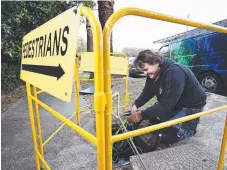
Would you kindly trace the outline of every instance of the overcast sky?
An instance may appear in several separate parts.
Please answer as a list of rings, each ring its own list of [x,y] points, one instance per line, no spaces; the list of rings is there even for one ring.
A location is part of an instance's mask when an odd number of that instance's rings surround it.
[[[203,0],[115,0],[114,9],[115,11],[124,7],[134,7],[148,10],[178,17],[185,18],[189,15],[189,18],[193,20],[198,21],[205,23],[211,23],[219,21],[227,18],[227,14],[226,10],[227,2],[226,0],[217,0],[213,1]],[[161,45],[155,45],[152,43],[156,40],[160,39],[179,33],[186,31],[187,27],[182,25],[160,21],[133,16],[126,16],[118,21],[115,25],[113,31],[114,42],[114,47],[115,51],[120,50],[125,47],[151,48],[157,48]],[[86,39],[85,34],[85,28],[84,25],[81,29],[80,35]]]

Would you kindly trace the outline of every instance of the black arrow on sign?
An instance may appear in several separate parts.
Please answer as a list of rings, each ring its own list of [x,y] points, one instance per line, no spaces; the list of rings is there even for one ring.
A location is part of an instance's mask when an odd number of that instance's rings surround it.
[[[22,64],[22,70],[28,71],[41,74],[50,76],[58,78],[57,79],[57,80],[62,77],[65,73],[60,64],[57,66],[48,66],[38,65],[34,65]]]

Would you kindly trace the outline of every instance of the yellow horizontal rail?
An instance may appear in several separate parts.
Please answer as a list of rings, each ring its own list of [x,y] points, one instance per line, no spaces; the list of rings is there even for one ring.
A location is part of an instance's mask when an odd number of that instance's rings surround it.
[[[35,101],[41,106],[48,111],[58,119],[60,120],[68,126],[70,127],[79,134],[89,141],[96,146],[97,146],[97,138],[85,130],[63,116],[59,113],[50,107],[48,106],[44,103],[34,97],[30,95],[31,96],[27,96],[30,98]]]
[[[94,79],[78,79],[81,81],[94,81]]]
[[[95,110],[93,109],[89,109],[85,110],[80,110],[80,112],[90,112]],[[119,106],[119,108],[124,108],[126,106]],[[117,107],[113,107],[113,109],[117,109]]]
[[[127,78],[125,77],[121,78],[112,78],[112,80],[125,80]],[[94,79],[78,79],[81,81],[94,81]]]
[[[37,92],[37,95],[44,92],[45,91],[41,90]]]
[[[128,58],[127,55],[121,52],[113,52],[109,54],[118,55],[122,55],[124,58]]]
[[[96,111],[93,109],[88,109],[84,110],[80,110],[80,112],[87,112]],[[126,106],[119,106],[119,108],[124,108]],[[113,109],[117,109],[117,107],[113,107]]]
[[[62,129],[65,125],[65,123],[63,123],[60,127],[56,129],[57,130],[53,132],[51,136],[50,134],[50,136],[43,144],[42,143],[43,147],[48,143],[49,143],[50,140]],[[68,119],[69,120],[71,120],[74,115],[75,117],[76,112],[72,114]]]
[[[203,113],[207,114],[211,112],[205,112],[189,117],[184,117],[187,119],[180,119],[163,123],[149,127],[137,130],[122,134],[114,136],[111,135],[112,117],[111,118],[112,108],[111,78],[110,71],[110,40],[111,34],[113,27],[117,21],[125,16],[129,15],[133,15],[148,18],[160,20],[174,23],[186,25],[203,29],[206,29],[223,33],[227,33],[227,28],[221,27],[216,25],[200,23],[195,21],[170,16],[163,14],[141,9],[135,8],[123,8],[118,10],[111,15],[107,21],[103,30],[103,43],[104,49],[103,47],[104,63],[104,90],[106,97],[105,115],[106,139],[106,157],[109,159],[106,159],[106,170],[112,170],[112,143],[118,141],[143,134],[179,123],[179,120],[184,121],[190,120],[204,115]]]
[[[88,109],[84,110],[80,110],[80,112],[87,112],[96,111],[93,109]]]
[[[36,155],[37,155],[43,164],[43,166],[44,166],[46,170],[51,170],[51,169],[46,162],[39,152],[36,150],[35,151]]]
[[[103,32],[104,37],[109,39],[111,34],[108,33],[112,32],[113,25],[121,18],[128,15],[132,15],[144,17],[154,19],[165,21],[179,24],[186,25],[194,27],[198,27],[198,28],[211,30],[223,33],[227,33],[227,28],[226,28],[212,24],[208,24],[195,21],[181,18],[176,17],[167,15],[160,13],[140,9],[136,8],[122,8],[114,13],[108,20],[106,24],[105,23],[104,34]],[[108,37],[105,37],[105,35],[108,35]]]
[[[125,139],[137,136],[147,133],[164,128],[178,124],[184,122],[203,116],[214,113],[215,112],[227,109],[227,105],[216,108],[206,111],[205,111],[195,114],[181,118],[169,121],[162,123],[161,123],[144,128],[136,130],[121,134],[113,136],[112,137],[112,143],[123,140],[125,140]]]

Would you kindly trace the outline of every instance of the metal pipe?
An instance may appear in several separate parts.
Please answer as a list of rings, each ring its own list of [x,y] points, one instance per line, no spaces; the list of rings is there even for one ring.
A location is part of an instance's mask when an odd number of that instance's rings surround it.
[[[218,168],[216,169],[221,170],[222,170],[224,165],[225,155],[225,153],[227,145],[227,115],[226,118],[224,129],[222,141],[220,152],[219,160],[218,164]]]
[[[36,131],[35,126],[34,116],[33,109],[32,101],[30,97],[28,96],[31,96],[31,88],[29,83],[27,81],[26,83],[26,87],[27,95],[28,105],[29,115],[30,121],[31,131],[33,144],[34,154],[36,169],[36,170],[40,170],[40,162],[38,157],[35,151],[36,150],[38,150],[37,143]]]
[[[90,112],[95,110],[93,109],[87,109],[83,110],[79,110],[82,112]]]
[[[94,81],[94,79],[80,79],[80,81]]]
[[[80,103],[79,88],[79,83],[80,85],[79,78],[78,63],[78,59],[76,56],[75,61],[74,73],[75,79],[74,85],[75,93],[75,98],[76,114],[76,124],[78,124],[79,126],[80,122]]]
[[[116,55],[121,55],[125,58],[128,58],[127,55],[122,52],[112,52],[109,54]]]
[[[105,148],[106,144],[105,143],[105,114],[104,116],[105,104],[104,84],[103,65],[103,48],[102,29],[100,23],[101,22],[98,22],[95,16],[90,8],[80,6],[78,11],[87,18],[91,26],[93,38],[93,45],[95,61],[94,66],[95,69],[94,74],[95,79],[94,84],[94,105],[96,116],[96,129],[97,153],[98,169],[101,170],[106,170],[106,168],[105,161],[106,163]]]
[[[144,17],[154,19],[171,22],[186,25],[215,31],[220,32],[227,33],[227,28],[209,24],[205,24],[193,21],[175,17],[170,16],[150,11],[138,9],[139,8],[122,8],[114,13],[114,14],[110,16],[105,25],[103,32],[103,39],[104,49],[103,53],[104,57],[104,90],[106,97],[105,121],[106,133],[106,169],[108,170],[112,170],[112,142],[120,140],[119,136],[118,134],[116,139],[116,136],[112,137],[112,133],[110,128],[109,128],[112,124],[111,114],[112,112],[112,105],[111,86],[110,65],[110,38],[113,27],[118,20],[123,17],[127,15],[132,15]],[[130,134],[134,134],[133,130],[132,132],[125,133],[127,134],[130,133]],[[141,131],[145,129],[141,129],[140,131],[142,135]],[[125,138],[124,134],[120,134],[123,135],[125,140]],[[133,136],[131,135],[130,135],[131,138]]]
[[[68,126],[70,127],[80,135],[82,136],[96,146],[97,146],[97,141],[96,137],[91,134],[71,121],[69,120],[61,114],[56,111],[52,108],[48,106],[44,103],[30,95],[30,96],[27,97],[30,98],[35,101],[41,106],[53,115],[58,119],[64,123]]]
[[[49,143],[50,140],[62,129],[65,125],[65,123],[64,123],[60,126],[58,127],[60,128],[55,129],[57,130],[53,132],[52,135],[50,135],[46,141],[42,144],[43,148],[47,143]],[[68,119],[69,120],[73,119],[72,118],[76,113],[76,112],[72,114]]]
[[[125,85],[125,106],[124,111],[126,112],[128,108],[129,98],[129,91],[128,93],[129,89],[128,91],[129,87],[129,84],[128,86],[129,82],[129,61],[128,63],[128,66],[127,71],[128,69],[127,73],[128,73],[126,76]]]
[[[43,93],[45,91],[41,90],[37,92],[37,95]]]
[[[41,154],[36,150],[35,151],[36,155],[38,156],[41,161],[43,165],[46,169],[47,170],[51,170],[51,169],[46,162]]]
[[[44,159],[44,153],[42,141],[42,134],[40,120],[39,107],[37,102],[35,102],[35,109],[36,117],[36,121],[38,136],[38,141],[39,145],[40,153]],[[33,87],[33,93],[35,98],[37,98],[37,89],[34,85]],[[43,168],[43,164],[41,164],[42,169]]]

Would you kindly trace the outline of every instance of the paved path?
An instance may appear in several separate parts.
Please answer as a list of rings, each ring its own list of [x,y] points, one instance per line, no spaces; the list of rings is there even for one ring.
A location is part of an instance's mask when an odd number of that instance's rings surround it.
[[[214,166],[218,161],[221,143],[222,138],[223,134],[224,125],[227,113],[227,110],[224,110],[211,115],[206,116],[201,118],[201,121],[198,127],[197,134],[193,137],[189,139],[179,142],[175,144],[170,148],[161,150],[157,152],[153,152],[142,155],[148,167],[151,167],[154,163],[159,170],[166,169],[176,170],[180,169],[185,170],[183,169],[189,170],[200,169],[204,169],[215,170]],[[208,97],[207,104],[204,110],[212,109],[220,106],[227,105],[227,97],[216,95],[212,95]],[[163,158],[169,155],[175,155],[175,159],[169,160],[167,158],[164,164],[159,161],[159,158]],[[134,169],[138,169],[139,165],[135,156],[130,159]],[[207,157],[211,160],[203,164],[204,166],[198,167],[203,159],[203,157]],[[191,169],[189,167],[185,168],[179,168],[179,165],[189,165],[189,161],[187,159],[191,159]],[[227,168],[227,153],[225,159],[225,165]],[[185,152],[189,153],[188,154],[188,158],[185,156]],[[192,148],[191,153],[188,151],[190,147]],[[151,159],[152,155],[157,160]],[[169,167],[168,165],[169,162]]]
[[[2,170],[34,170],[35,166],[31,136],[30,123],[28,113],[27,102],[27,98],[22,98],[15,104],[8,109],[2,116],[2,132],[1,136],[2,138],[1,142],[2,164]],[[71,170],[76,169],[81,170],[96,169],[96,154],[95,147],[91,144],[86,141],[72,130],[66,126],[44,147],[45,153],[45,158],[51,169],[58,170]],[[71,103],[67,103],[53,97],[45,93],[39,95],[40,100],[45,102],[45,103],[64,115],[64,116],[69,117],[75,111],[74,102],[74,94],[72,95],[72,99]],[[54,117],[48,112],[41,108],[40,107],[41,122],[41,126],[44,140],[48,138],[57,127],[62,123]],[[95,134],[94,129],[94,114],[90,113],[82,113],[81,118],[81,126],[90,132]],[[81,109],[85,105],[84,101],[85,100],[81,99]]]

